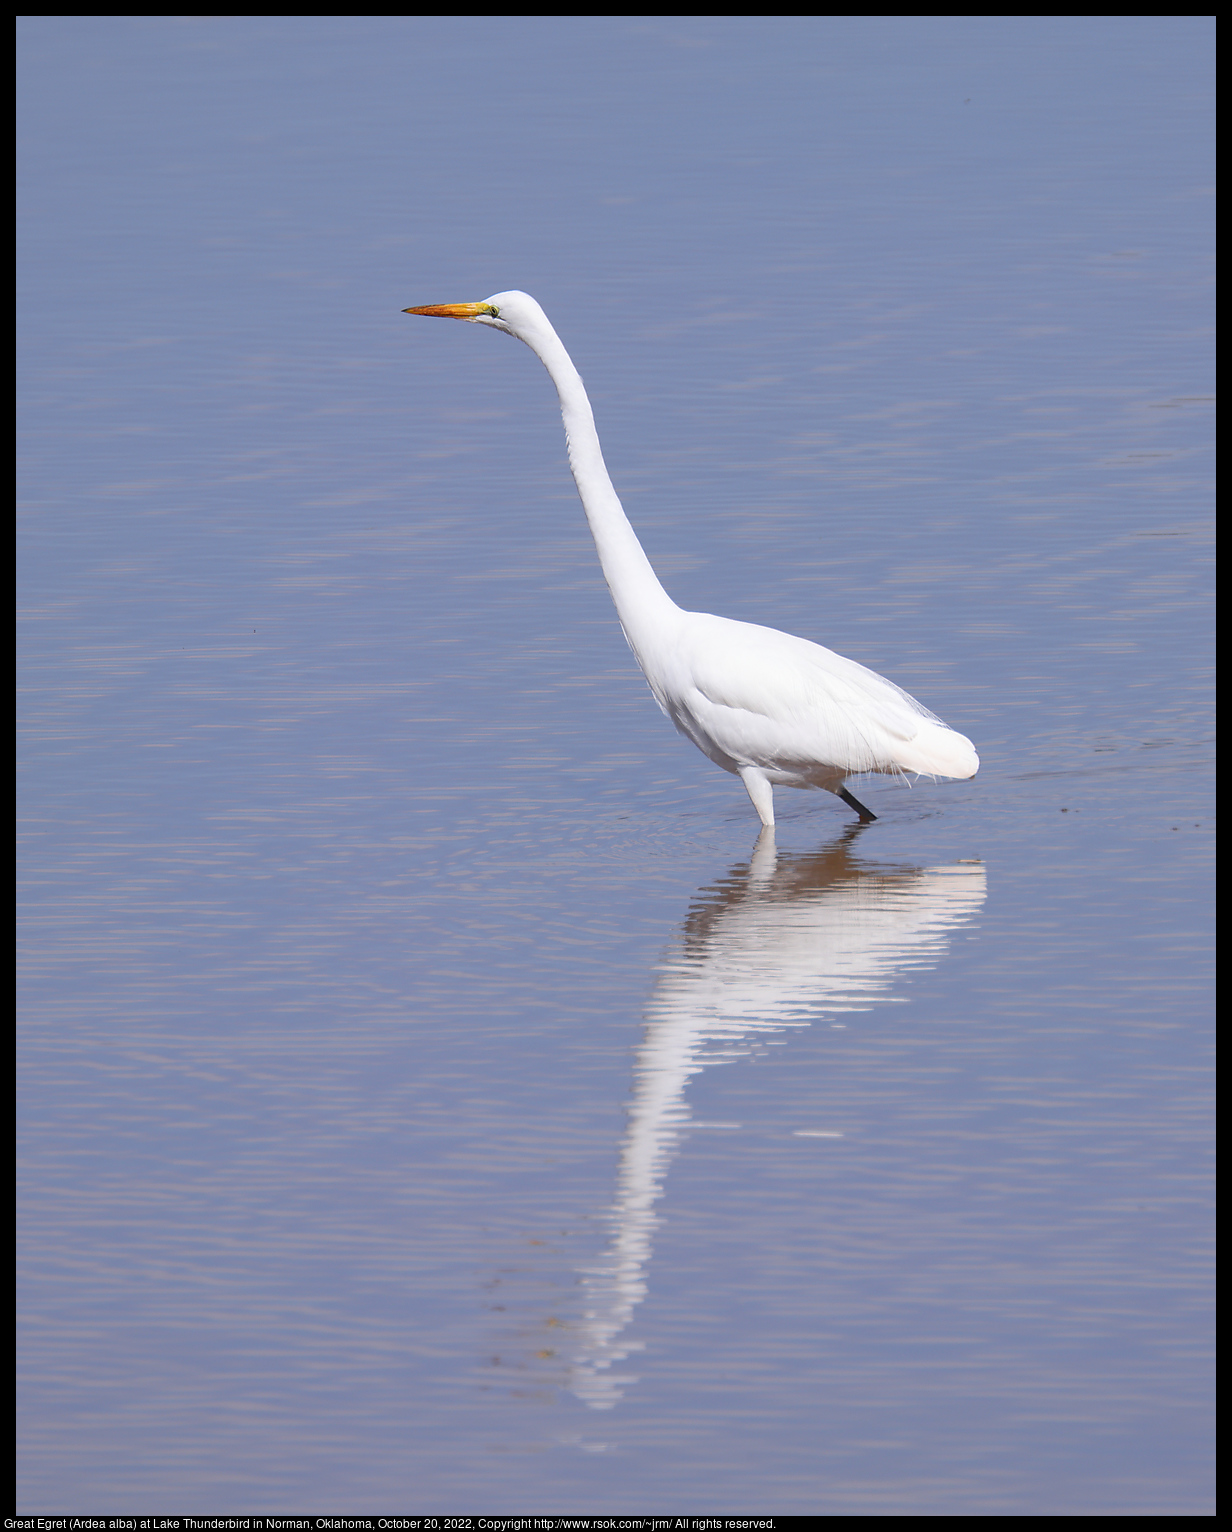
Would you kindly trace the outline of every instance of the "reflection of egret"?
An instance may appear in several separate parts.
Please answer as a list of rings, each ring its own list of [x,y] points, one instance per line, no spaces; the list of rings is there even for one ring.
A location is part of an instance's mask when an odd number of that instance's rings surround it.
[[[855,830],[819,854],[776,861],[772,832],[764,831],[749,868],[739,869],[690,911],[680,938],[662,969],[648,1008],[646,1033],[639,1054],[612,1215],[614,1229],[605,1257],[583,1273],[584,1312],[569,1385],[592,1408],[611,1408],[632,1379],[613,1370],[636,1346],[623,1335],[646,1292],[655,1216],[669,1162],[690,1119],[685,1093],[689,1078],[708,1065],[738,1058],[786,1028],[807,1026],[820,1014],[858,1011],[892,998],[892,984],[907,969],[932,967],[942,958],[954,930],[969,920],[985,898],[984,870],[974,865],[890,871],[864,866],[848,853]]]
[[[682,610],[665,593],[626,517],[606,471],[589,401],[577,370],[539,305],[525,293],[510,291],[479,302],[409,308],[406,313],[457,318],[494,327],[527,343],[545,365],[559,393],[570,463],[625,636],[663,711],[712,761],[741,778],[764,825],[772,825],[774,784],[833,791],[867,822],[876,817],[843,786],[847,775],[870,772],[899,776],[909,772],[956,778],[973,777],[980,763],[970,740],[949,728],[899,687],[872,671],[817,644],[770,628]]]

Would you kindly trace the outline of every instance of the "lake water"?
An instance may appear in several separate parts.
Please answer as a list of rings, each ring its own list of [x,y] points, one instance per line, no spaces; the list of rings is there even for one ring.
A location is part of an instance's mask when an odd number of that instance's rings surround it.
[[[25,19],[22,24],[21,485],[20,1512],[1206,1513],[1212,1508],[1212,280],[1213,22],[1203,18],[955,20],[785,18]],[[742,792],[661,718],[621,638],[568,471],[552,386],[529,352],[479,328],[403,317],[405,305],[478,299],[517,286],[540,298],[588,381],[611,472],[657,569],[680,604],[802,633],[889,675],[975,741],[984,764],[971,783],[853,782],[880,820],[863,830],[831,795],[781,790],[773,842]]]

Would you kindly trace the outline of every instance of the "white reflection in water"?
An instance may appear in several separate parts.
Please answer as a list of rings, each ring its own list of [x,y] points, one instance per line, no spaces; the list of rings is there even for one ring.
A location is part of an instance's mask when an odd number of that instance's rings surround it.
[[[583,1271],[584,1315],[568,1386],[593,1409],[612,1408],[635,1378],[612,1369],[641,1345],[623,1336],[645,1294],[657,1202],[683,1129],[694,1126],[685,1094],[689,1078],[709,1065],[749,1055],[767,1035],[807,1025],[820,1015],[858,1011],[896,998],[891,987],[903,970],[935,966],[942,958],[952,933],[978,910],[987,894],[983,869],[974,865],[892,870],[869,868],[852,855],[860,830],[852,827],[836,844],[810,856],[777,857],[773,828],[763,831],[750,862],[694,904],[648,1003],[646,1035],[638,1054],[612,1217],[614,1232],[603,1260]]]

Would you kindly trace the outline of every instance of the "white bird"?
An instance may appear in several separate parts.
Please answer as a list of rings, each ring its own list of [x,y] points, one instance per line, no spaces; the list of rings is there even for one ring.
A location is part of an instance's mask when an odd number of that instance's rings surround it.
[[[681,733],[724,770],[739,775],[764,826],[774,825],[773,786],[823,789],[836,793],[866,823],[877,818],[844,787],[846,777],[857,773],[918,774],[966,779],[976,775],[980,761],[970,740],[950,728],[897,685],[861,665],[815,643],[768,627],[680,609],[665,592],[626,516],[606,470],[590,404],[579,373],[539,304],[523,291],[507,291],[477,302],[407,308],[405,313],[460,319],[494,328],[525,342],[544,364],[559,394],[569,460],[623,632],[659,705]]]

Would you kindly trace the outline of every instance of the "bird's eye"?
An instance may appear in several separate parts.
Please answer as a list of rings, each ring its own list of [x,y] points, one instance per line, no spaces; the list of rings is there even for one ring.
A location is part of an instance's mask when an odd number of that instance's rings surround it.
[[[486,311],[490,317],[499,317],[499,309],[491,305],[485,305]]]

